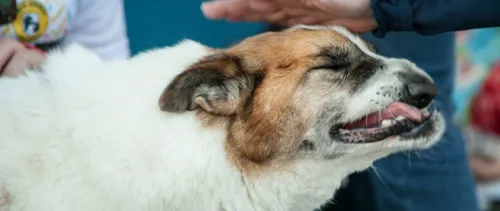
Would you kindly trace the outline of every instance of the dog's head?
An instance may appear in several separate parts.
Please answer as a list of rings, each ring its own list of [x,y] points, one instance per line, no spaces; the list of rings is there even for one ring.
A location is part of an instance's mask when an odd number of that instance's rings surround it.
[[[332,160],[347,156],[362,158],[371,154],[371,159],[381,158],[372,156],[381,150],[388,153],[403,150],[429,147],[440,137],[444,127],[444,119],[438,112],[425,110],[437,94],[436,86],[427,74],[407,60],[388,58],[376,54],[369,45],[342,27],[311,27],[299,26],[280,32],[266,33],[249,38],[230,48],[222,50],[213,50],[213,54],[205,57],[177,76],[165,90],[160,100],[161,110],[172,112],[197,111],[199,119],[210,125],[223,125],[227,133],[226,149],[231,157],[245,170],[275,164],[307,159],[320,160]]]

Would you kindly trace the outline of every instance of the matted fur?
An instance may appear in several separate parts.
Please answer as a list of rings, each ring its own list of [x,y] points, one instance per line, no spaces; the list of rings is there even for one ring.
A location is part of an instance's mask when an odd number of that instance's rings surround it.
[[[370,144],[349,144],[337,142],[327,135],[333,123],[352,121],[395,101],[404,84],[396,75],[409,72],[425,77],[430,77],[407,60],[387,58],[377,55],[360,39],[341,27],[300,27],[277,33],[266,33],[249,38],[229,49],[212,49],[192,41],[184,41],[172,47],[151,50],[128,60],[108,62],[100,61],[96,55],[77,45],[49,53],[42,72],[28,72],[20,78],[0,78],[0,211],[150,211],[163,210],[182,211],[310,210],[317,208],[331,198],[345,176],[353,172],[365,169],[375,160],[397,151],[429,147],[439,139],[444,123],[440,114],[434,119],[436,127],[427,137],[401,141],[396,137]],[[389,89],[383,96],[375,93]]]

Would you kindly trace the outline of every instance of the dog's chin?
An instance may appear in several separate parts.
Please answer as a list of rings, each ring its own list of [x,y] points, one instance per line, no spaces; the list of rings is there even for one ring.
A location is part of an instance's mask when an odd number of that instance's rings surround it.
[[[401,116],[390,119],[383,119],[377,120],[375,124],[368,124],[361,126],[341,126],[337,125],[330,128],[330,136],[332,139],[345,144],[367,144],[380,142],[397,140],[403,145],[411,145],[412,147],[423,148],[430,146],[439,139],[443,132],[445,127],[444,119],[441,113],[436,111],[430,112],[423,110],[421,118],[418,119]],[[409,142],[415,142],[410,144]]]

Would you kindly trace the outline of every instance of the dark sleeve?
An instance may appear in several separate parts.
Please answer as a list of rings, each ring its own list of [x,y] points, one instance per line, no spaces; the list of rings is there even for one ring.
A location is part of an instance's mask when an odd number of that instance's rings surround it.
[[[374,32],[374,36],[383,37],[388,31],[414,31],[422,35],[431,35],[449,31],[453,31],[500,26],[500,0],[371,0],[371,7],[373,15],[379,26]]]

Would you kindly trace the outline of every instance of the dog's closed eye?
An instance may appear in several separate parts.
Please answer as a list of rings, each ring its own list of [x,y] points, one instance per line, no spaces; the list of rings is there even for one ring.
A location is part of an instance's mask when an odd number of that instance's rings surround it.
[[[340,63],[327,64],[316,66],[311,69],[326,69],[336,71],[340,71],[345,70],[349,68],[350,64],[346,62],[344,62]]]
[[[313,69],[327,69],[336,71],[340,71],[345,70],[350,67],[351,64],[349,60],[348,54],[349,53],[344,50],[340,48],[326,48],[317,56],[321,58],[322,58],[323,62],[320,64],[312,68]]]

